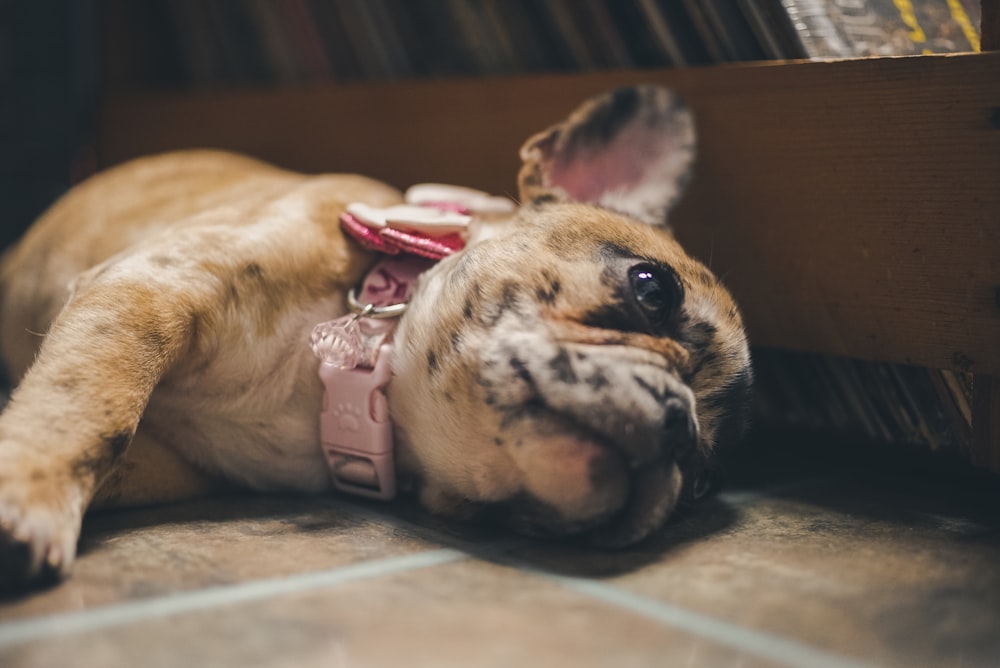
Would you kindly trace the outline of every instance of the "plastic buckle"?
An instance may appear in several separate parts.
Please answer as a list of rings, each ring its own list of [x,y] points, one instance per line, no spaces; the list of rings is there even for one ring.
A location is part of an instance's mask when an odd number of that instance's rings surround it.
[[[331,470],[335,489],[370,498],[389,500],[396,495],[396,483],[391,423],[384,389],[391,377],[392,344],[382,344],[374,368],[342,369],[328,363],[320,363],[319,375],[325,386],[324,405],[320,417],[320,433],[322,448]]]

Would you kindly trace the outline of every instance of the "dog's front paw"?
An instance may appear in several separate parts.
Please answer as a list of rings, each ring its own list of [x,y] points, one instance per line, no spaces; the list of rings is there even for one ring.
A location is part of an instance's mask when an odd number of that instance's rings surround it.
[[[31,587],[42,586],[55,582],[67,575],[74,561],[82,518],[83,503],[73,485],[68,481],[29,470],[16,471],[0,467],[0,594],[14,593]]]

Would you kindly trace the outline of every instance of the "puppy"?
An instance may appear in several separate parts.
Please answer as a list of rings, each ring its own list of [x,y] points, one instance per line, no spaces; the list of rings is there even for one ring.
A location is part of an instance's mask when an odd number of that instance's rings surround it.
[[[253,489],[328,493],[338,477],[328,464],[318,422],[324,408],[352,421],[368,419],[350,403],[329,405],[309,341],[314,325],[350,313],[349,297],[380,257],[344,232],[343,217],[351,202],[382,209],[401,203],[401,193],[384,184],[356,175],[302,175],[222,152],[190,151],[135,160],[89,179],[56,202],[0,264],[0,352],[17,385],[0,419],[0,571],[10,587],[66,575],[73,562],[83,514],[88,507],[146,504],[189,498],[227,484]],[[706,468],[718,446],[741,435],[751,379],[750,360],[741,317],[730,295],[706,267],[687,255],[670,234],[665,218],[689,179],[695,150],[693,116],[672,92],[637,86],[588,101],[562,122],[530,138],[521,150],[520,206],[509,212],[474,213],[466,231],[452,234],[465,246],[422,273],[391,335],[391,380],[380,391],[394,457],[390,472],[431,511],[449,516],[499,515],[518,531],[550,535],[586,534],[596,543],[623,547],[657,530]],[[345,321],[352,328],[374,315],[370,309]]]

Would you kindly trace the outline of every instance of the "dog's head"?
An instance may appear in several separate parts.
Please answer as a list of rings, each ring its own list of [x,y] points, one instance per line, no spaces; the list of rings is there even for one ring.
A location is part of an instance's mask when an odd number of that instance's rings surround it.
[[[500,512],[517,530],[547,534],[589,533],[599,544],[624,545],[642,539],[664,522],[686,489],[693,487],[720,443],[742,434],[751,375],[748,349],[739,313],[729,293],[705,266],[688,256],[668,231],[665,216],[688,180],[696,142],[691,114],[675,96],[660,87],[624,89],[588,102],[563,122],[531,138],[522,149],[521,207],[511,221],[477,224],[468,247],[423,275],[397,333],[395,376],[389,391],[402,471],[418,480],[422,502],[434,512],[465,517],[486,509]]]

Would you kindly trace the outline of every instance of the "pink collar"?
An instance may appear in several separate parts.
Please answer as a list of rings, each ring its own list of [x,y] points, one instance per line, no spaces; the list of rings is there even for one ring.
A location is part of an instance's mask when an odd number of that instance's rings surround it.
[[[320,441],[337,490],[386,501],[393,498],[397,492],[392,427],[385,390],[392,376],[393,333],[419,275],[437,261],[464,247],[464,229],[470,220],[469,211],[513,209],[511,201],[464,188],[426,184],[411,188],[407,193],[408,205],[380,209],[352,203],[340,217],[341,229],[364,247],[387,254],[365,276],[359,293],[352,289],[348,301],[353,313],[314,327],[310,345],[320,361],[319,376],[325,385],[324,402],[320,418]]]
[[[375,316],[407,303],[416,278],[433,263],[416,256],[398,255],[381,259],[363,280],[360,298],[352,298],[353,303],[365,305],[353,314],[316,326],[312,336],[313,351],[320,358],[319,375],[325,386],[324,403],[320,418],[320,442],[331,471],[335,488],[348,493],[385,500],[395,497],[396,485],[392,431],[385,390],[392,374],[393,334],[398,318],[395,313],[384,319]]]

